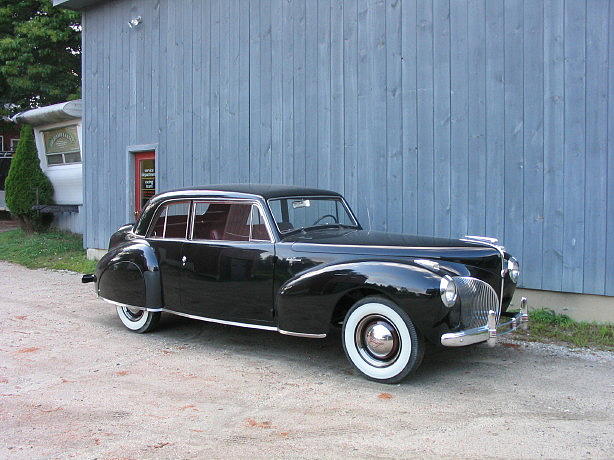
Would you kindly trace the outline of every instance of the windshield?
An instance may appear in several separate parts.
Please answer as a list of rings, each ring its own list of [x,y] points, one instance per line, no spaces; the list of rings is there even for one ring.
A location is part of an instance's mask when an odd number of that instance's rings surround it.
[[[297,197],[289,197],[269,200],[268,202],[277,226],[281,234],[286,234],[311,228],[349,227],[350,228],[357,228],[358,224],[354,219],[341,198],[331,197],[320,197],[301,196]]]

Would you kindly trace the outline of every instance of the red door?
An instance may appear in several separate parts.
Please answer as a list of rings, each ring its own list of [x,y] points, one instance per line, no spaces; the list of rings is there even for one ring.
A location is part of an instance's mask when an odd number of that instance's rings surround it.
[[[156,188],[155,179],[155,151],[147,151],[145,152],[140,152],[135,154],[135,216],[139,216],[143,208],[147,202],[155,193]]]

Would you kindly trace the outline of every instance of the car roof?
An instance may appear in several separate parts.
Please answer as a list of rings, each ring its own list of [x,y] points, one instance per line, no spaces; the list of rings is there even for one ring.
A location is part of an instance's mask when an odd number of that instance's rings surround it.
[[[135,233],[144,234],[159,205],[168,200],[188,200],[196,198],[212,197],[217,198],[244,198],[256,200],[267,200],[275,198],[305,196],[323,196],[340,197],[340,194],[332,191],[313,188],[284,185],[258,184],[226,184],[222,185],[216,185],[196,186],[166,191],[158,194],[151,198],[144,208],[141,216],[135,226]]]
[[[328,190],[297,186],[285,185],[261,184],[222,184],[217,185],[208,185],[177,189],[162,193],[158,196],[162,197],[167,194],[177,194],[178,191],[182,194],[190,194],[190,192],[195,192],[199,195],[219,194],[219,192],[230,197],[236,194],[251,195],[255,197],[260,197],[266,200],[274,198],[301,196],[340,196],[339,193]]]

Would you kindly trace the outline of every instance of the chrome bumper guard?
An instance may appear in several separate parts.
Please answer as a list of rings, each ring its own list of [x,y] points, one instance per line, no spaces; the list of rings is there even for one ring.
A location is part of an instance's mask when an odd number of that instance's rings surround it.
[[[465,346],[486,341],[490,347],[495,346],[498,335],[502,335],[513,331],[519,328],[526,330],[528,327],[528,309],[527,300],[524,296],[521,300],[520,312],[506,322],[497,324],[496,314],[493,310],[489,311],[487,324],[481,327],[450,333],[443,334],[441,337],[441,344],[450,347],[456,347]]]

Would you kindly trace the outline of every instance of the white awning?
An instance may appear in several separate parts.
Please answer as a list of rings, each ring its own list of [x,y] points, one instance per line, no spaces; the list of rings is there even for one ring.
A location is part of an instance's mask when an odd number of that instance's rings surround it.
[[[11,117],[11,121],[35,126],[82,118],[83,107],[82,101],[80,99],[37,108],[21,112]]]

